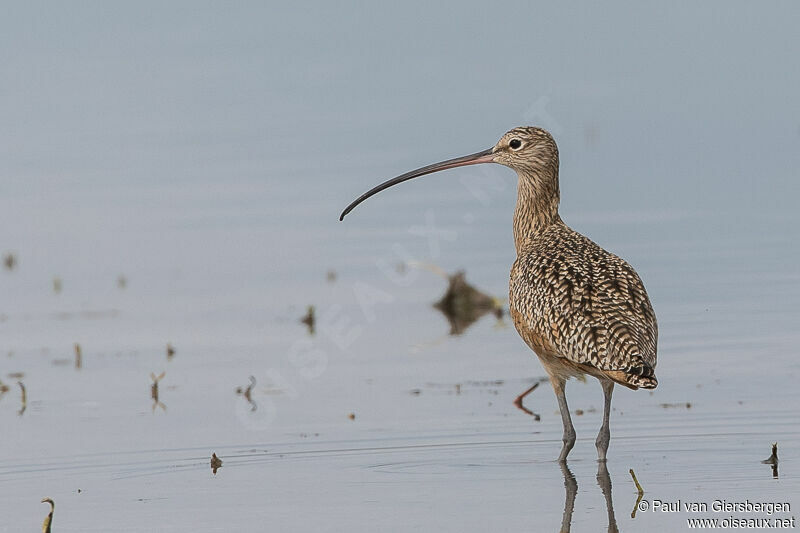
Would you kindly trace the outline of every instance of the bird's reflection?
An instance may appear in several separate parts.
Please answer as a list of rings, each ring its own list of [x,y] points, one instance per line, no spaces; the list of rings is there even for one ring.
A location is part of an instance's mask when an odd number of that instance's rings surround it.
[[[565,495],[564,512],[562,518],[561,531],[562,533],[569,532],[570,530],[576,495],[578,486],[576,479],[565,462],[561,462],[560,465],[562,473],[564,477]]]
[[[617,533],[618,531],[613,506],[611,479],[605,461],[599,461],[598,463],[597,482],[600,487],[605,499],[608,518],[608,533]]]
[[[564,512],[562,518],[560,533],[565,533],[570,531],[576,496],[578,488],[577,480],[569,468],[565,463],[560,463],[561,470],[564,477],[565,495]],[[611,479],[605,462],[598,462],[597,482],[604,496],[606,502],[608,533],[618,533],[618,530],[613,507]]]

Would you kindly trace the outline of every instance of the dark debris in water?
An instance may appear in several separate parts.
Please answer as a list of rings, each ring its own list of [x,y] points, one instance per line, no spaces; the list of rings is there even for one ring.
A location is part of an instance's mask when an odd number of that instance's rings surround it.
[[[660,407],[665,408],[682,408],[691,409],[692,405],[690,402],[676,402],[674,403],[662,403],[661,402]]]
[[[250,383],[245,387],[236,387],[236,395],[242,395],[245,399],[251,406],[251,412],[256,411],[258,407],[256,402],[252,399],[252,391],[256,384],[256,379],[253,375],[249,376]]]
[[[115,309],[111,309],[107,310],[91,310],[76,312],[57,312],[50,315],[54,320],[72,320],[78,318],[91,320],[111,318],[116,318],[119,314],[119,310]]]
[[[160,401],[159,396],[159,382],[165,377],[165,372],[163,372],[157,376],[152,372],[150,375],[152,381],[151,388],[151,399],[153,400],[152,411],[155,413],[156,407],[160,407],[164,411],[166,411],[166,406]]]
[[[315,322],[316,324],[315,307],[312,305],[308,305],[306,314],[299,321],[307,326],[309,335],[315,335]]]
[[[542,382],[547,381],[547,378],[531,378],[533,379],[511,380],[498,379],[492,380],[468,380],[457,383],[438,383],[428,382],[421,388],[415,388],[408,391],[412,396],[420,396],[424,392],[429,391],[435,394],[442,394],[459,396],[463,394],[480,394],[499,395],[501,388],[506,385],[512,385],[519,382],[533,384],[516,397],[513,403],[518,409],[531,416],[537,421],[541,419],[540,415],[534,412],[523,405],[524,398],[539,387]],[[594,412],[595,408],[589,408],[585,412]]]
[[[772,444],[772,451],[770,457],[762,461],[762,463],[767,464],[776,464],[779,462],[778,457],[778,446],[777,442]]]
[[[773,478],[778,479],[778,465],[779,461],[778,456],[778,443],[776,442],[772,444],[772,451],[770,457],[760,462],[764,464],[770,464],[772,467],[772,472]]]
[[[17,259],[14,253],[8,251],[3,257],[3,263],[6,270],[11,271],[16,267],[17,263]]]
[[[459,271],[451,275],[447,275],[448,283],[447,290],[440,300],[435,303],[434,307],[443,313],[449,322],[451,335],[460,335],[480,318],[487,314],[491,313],[501,319],[503,315],[503,308],[497,299],[479,290],[466,281],[466,275],[464,271]]]
[[[210,464],[212,471],[213,474],[216,475],[217,471],[222,465],[222,460],[215,454],[217,453],[212,453]]]
[[[467,380],[467,381],[456,383],[437,383],[429,382],[425,384],[424,388],[438,394],[453,395],[458,395],[469,392],[477,392],[480,394],[489,393],[487,394],[497,395],[501,386],[505,383],[504,380],[497,380],[475,381]],[[408,392],[413,395],[420,395],[424,389],[415,388]]]
[[[27,408],[27,392],[25,387],[21,380],[17,382],[17,383],[21,390],[21,406],[19,412],[18,410],[18,415],[21,416],[23,415]]]

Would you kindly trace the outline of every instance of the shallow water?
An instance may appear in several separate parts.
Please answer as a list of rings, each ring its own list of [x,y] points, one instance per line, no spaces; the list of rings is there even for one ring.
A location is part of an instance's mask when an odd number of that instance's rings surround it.
[[[0,532],[35,531],[46,514],[43,496],[56,500],[53,531],[562,531],[684,531],[689,518],[787,518],[800,507],[798,359],[800,285],[798,86],[796,6],[729,3],[675,6],[530,4],[487,18],[485,4],[363,5],[356,9],[258,2],[236,6],[176,2],[107,6],[18,3],[0,16],[0,36],[7,73],[0,105],[0,253],[15,253],[15,269],[0,268],[0,407]],[[508,169],[468,167],[439,174],[381,193],[338,223],[340,210],[369,186],[418,166],[486,148],[509,127],[538,124],[552,130],[560,146],[562,215],[569,224],[632,263],[645,282],[660,321],[658,387],[654,392],[616,390],[607,471],[598,468],[594,445],[603,397],[597,382],[570,382],[567,392],[578,437],[566,471],[556,463],[562,430],[556,402],[539,364],[507,319],[485,316],[455,338],[445,317],[431,306],[447,287],[432,265],[451,273],[465,268],[469,282],[502,300],[514,254],[511,227],[516,181]],[[652,511],[655,502],[790,502],[790,513]],[[632,513],[639,497],[628,470],[634,469],[650,508]],[[317,316],[314,335],[299,321],[311,304]],[[760,463],[779,442],[779,469]],[[527,413],[513,405],[519,393],[541,385],[523,400]],[[212,452],[224,461],[215,474],[210,465]],[[81,367],[75,368],[74,343],[81,344]],[[155,401],[152,378],[162,374]]]
[[[341,224],[336,221],[338,197],[303,207],[304,225],[281,225],[282,205],[304,191],[285,190],[274,211],[247,207],[269,201],[270,187],[253,185],[240,190],[207,185],[193,191],[189,203],[176,212],[167,202],[150,208],[148,216],[110,222],[108,240],[97,246],[97,257],[55,266],[43,260],[47,250],[66,248],[63,233],[130,208],[128,198],[104,201],[66,218],[62,229],[50,234],[32,230],[15,268],[0,275],[4,300],[0,325],[5,345],[0,379],[11,388],[0,399],[0,423],[4,429],[0,476],[5,515],[0,531],[33,529],[47,513],[38,500],[47,495],[57,501],[54,525],[60,531],[145,530],[158,531],[264,529],[289,530],[559,530],[564,520],[577,532],[615,526],[622,531],[673,531],[685,529],[686,518],[768,517],[763,513],[631,513],[638,495],[628,471],[633,467],[649,502],[771,501],[797,503],[800,486],[795,467],[800,442],[796,386],[797,302],[796,236],[769,230],[798,222],[791,213],[755,224],[720,223],[718,213],[563,213],[571,224],[630,260],[645,279],[660,320],[659,387],[653,392],[616,390],[607,476],[598,471],[593,444],[603,399],[596,381],[570,383],[568,397],[579,439],[565,474],[554,460],[560,446],[560,419],[553,394],[546,382],[523,400],[540,420],[514,407],[513,400],[544,374],[507,319],[485,316],[460,336],[449,336],[447,320],[431,305],[447,287],[444,280],[425,269],[395,270],[400,260],[428,261],[449,270],[466,266],[471,282],[503,298],[512,249],[499,214],[513,204],[513,186],[501,193],[491,210],[473,210],[469,194],[435,201],[420,216],[435,215],[437,227],[453,230],[434,244],[414,233],[420,217],[391,202],[364,206]],[[777,479],[763,460],[777,440],[781,459]],[[298,321],[310,303],[317,308],[314,336]],[[20,393],[11,372],[22,372],[28,404],[20,415]],[[150,373],[161,374],[158,404],[152,400]],[[573,475],[577,488],[571,517],[565,507]],[[62,190],[58,200],[77,203],[83,191]],[[235,389],[247,387],[251,374],[256,380],[250,403]],[[82,367],[74,368],[74,342],[82,344]],[[215,475],[208,464],[213,451],[224,461]],[[49,282],[55,274],[64,281],[61,293],[54,293]],[[464,212],[474,212],[474,232],[464,223]],[[167,358],[166,342],[175,346],[175,356]],[[4,199],[6,213],[19,208]],[[412,258],[395,255],[399,246]]]

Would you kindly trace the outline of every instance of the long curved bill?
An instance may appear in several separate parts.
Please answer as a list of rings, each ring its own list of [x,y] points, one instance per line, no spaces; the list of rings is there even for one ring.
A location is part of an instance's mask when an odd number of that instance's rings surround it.
[[[342,213],[339,219],[340,221],[358,205],[368,198],[390,187],[411,179],[443,170],[463,166],[494,162],[494,158],[493,147],[483,151],[433,164],[416,169],[389,180],[371,189],[352,202]]]

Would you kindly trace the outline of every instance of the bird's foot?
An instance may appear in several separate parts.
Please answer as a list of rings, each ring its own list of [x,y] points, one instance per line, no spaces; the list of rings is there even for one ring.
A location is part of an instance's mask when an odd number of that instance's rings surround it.
[[[568,455],[573,447],[575,443],[576,437],[573,430],[573,433],[565,434],[562,440],[563,444],[558,460],[559,463],[565,463]]]

